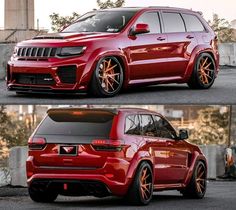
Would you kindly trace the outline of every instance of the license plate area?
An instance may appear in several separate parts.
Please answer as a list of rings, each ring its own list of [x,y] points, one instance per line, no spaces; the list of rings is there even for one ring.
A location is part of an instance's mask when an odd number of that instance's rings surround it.
[[[68,156],[77,156],[78,152],[78,148],[77,146],[69,145],[60,145],[59,148],[59,155]]]

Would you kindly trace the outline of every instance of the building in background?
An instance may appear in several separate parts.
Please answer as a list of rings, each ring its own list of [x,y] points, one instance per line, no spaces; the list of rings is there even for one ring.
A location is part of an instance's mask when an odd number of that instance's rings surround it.
[[[4,43],[8,43],[13,42],[13,43],[32,38],[33,37],[40,34],[45,33],[45,31],[41,31],[35,28],[34,0],[5,0],[4,13],[4,30],[0,30],[0,42]]]

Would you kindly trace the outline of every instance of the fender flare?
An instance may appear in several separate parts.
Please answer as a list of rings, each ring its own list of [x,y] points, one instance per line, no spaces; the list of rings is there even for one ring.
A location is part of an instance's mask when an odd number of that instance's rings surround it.
[[[204,155],[199,153],[200,152],[195,151],[192,157],[191,165],[190,166],[184,182],[185,186],[187,186],[190,182],[195,168],[198,161],[202,161],[205,164],[206,168],[206,173],[207,171],[207,161]]]
[[[152,164],[151,165],[153,172],[153,176],[154,174],[154,159],[150,154],[149,152],[145,151],[141,151],[135,155],[131,161],[131,163],[128,170],[127,175],[127,179],[131,180],[132,179],[133,179],[137,171],[138,167],[141,163],[141,162],[146,161]]]
[[[212,48],[208,45],[197,45],[199,46],[195,47],[191,54],[188,65],[185,72],[183,77],[183,81],[188,81],[190,78],[194,69],[194,67],[198,58],[200,54],[205,53],[211,53],[209,54],[213,55],[213,59],[214,59],[216,63],[216,59],[217,59],[214,54],[216,53],[211,49]]]
[[[108,48],[99,48],[92,52],[88,60],[90,61],[91,59],[91,62],[88,62],[81,78],[80,84],[90,84],[93,73],[95,70],[97,63],[101,58],[109,56],[113,56],[118,58],[120,62],[122,62],[121,64],[123,68],[125,80],[123,86],[126,87],[128,83],[129,77],[129,68],[128,61],[124,53],[121,49],[113,50],[112,50]]]

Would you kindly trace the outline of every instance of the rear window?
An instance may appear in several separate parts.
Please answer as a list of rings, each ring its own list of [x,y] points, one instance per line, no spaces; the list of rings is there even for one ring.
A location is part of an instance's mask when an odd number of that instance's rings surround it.
[[[182,14],[183,17],[185,22],[186,26],[188,32],[200,32],[205,31],[205,29],[203,25],[200,20],[196,16],[187,14]]]
[[[69,110],[59,110],[50,112],[38,129],[35,135],[41,135],[48,136],[46,135],[65,136],[75,136],[82,137],[83,140],[85,136],[86,137],[109,138],[110,133],[114,116],[114,114],[106,111],[93,111],[88,110],[84,111],[76,110],[73,111]]]
[[[163,19],[165,31],[167,33],[168,33],[185,32],[185,28],[183,20],[180,14],[178,13],[172,13],[164,12],[163,15]]]

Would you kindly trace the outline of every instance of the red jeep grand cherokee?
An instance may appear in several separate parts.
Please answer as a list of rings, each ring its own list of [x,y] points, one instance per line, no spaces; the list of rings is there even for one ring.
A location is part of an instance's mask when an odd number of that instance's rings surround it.
[[[7,68],[7,83],[8,89],[20,93],[34,92],[43,93],[67,93],[88,92],[98,97],[108,97],[116,95],[123,88],[136,85],[148,85],[168,83],[188,83],[190,88],[201,89],[206,89],[212,86],[217,75],[219,66],[218,42],[215,34],[199,13],[190,10],[165,7],[150,7],[148,8],[125,8],[102,10],[90,12],[79,18],[77,22],[67,27],[59,33],[39,36],[27,41],[22,42],[17,45]]]
[[[184,140],[188,138],[188,133],[184,130],[180,130],[178,135],[167,120],[158,113],[140,109],[69,109],[52,109],[48,111],[48,114],[30,138],[29,142],[29,156],[27,160],[27,174],[30,198],[37,202],[53,202],[59,194],[69,196],[79,196],[92,195],[98,197],[102,197],[112,195],[125,197],[130,202],[136,205],[145,205],[149,203],[152,198],[153,191],[174,189],[178,190],[185,196],[196,198],[203,198],[206,190],[206,185],[207,165],[206,160],[200,149]]]

